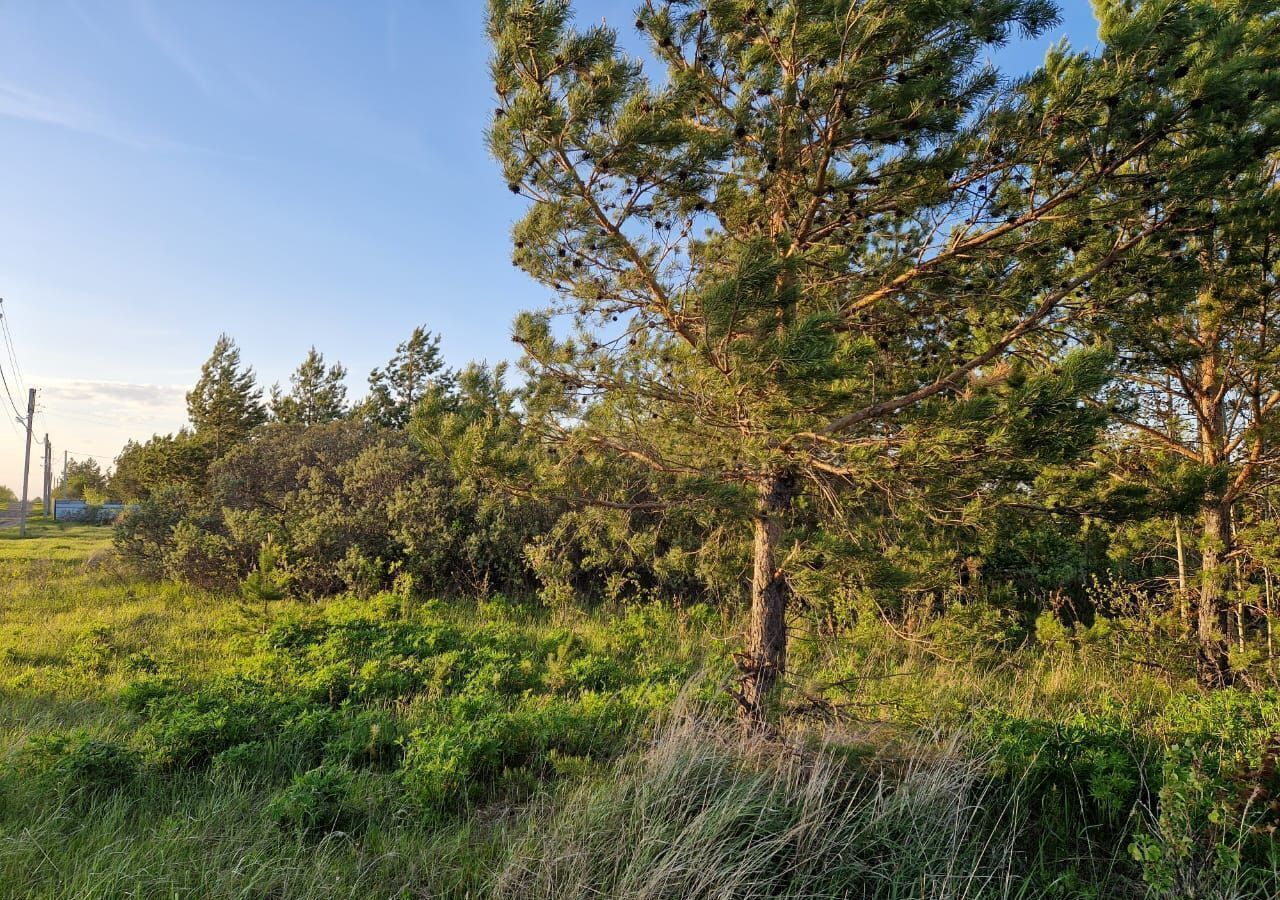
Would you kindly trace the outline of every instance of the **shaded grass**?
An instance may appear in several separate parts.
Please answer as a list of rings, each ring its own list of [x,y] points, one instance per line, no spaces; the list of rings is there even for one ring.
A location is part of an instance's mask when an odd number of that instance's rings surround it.
[[[104,797],[41,806],[35,814],[22,815],[18,824],[9,808],[0,831],[0,895],[8,897],[63,897],[86,898],[151,897],[229,898],[260,897],[476,897],[503,850],[502,830],[460,822],[448,828],[418,826],[393,811],[372,822],[359,837],[336,832],[314,842],[282,831],[265,815],[263,785],[226,775],[151,780],[135,790]]]

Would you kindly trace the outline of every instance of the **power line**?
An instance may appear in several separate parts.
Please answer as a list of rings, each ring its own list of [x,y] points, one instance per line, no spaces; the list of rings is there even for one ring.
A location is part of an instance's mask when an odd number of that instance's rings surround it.
[[[113,463],[116,458],[115,456],[111,456],[70,450],[65,450],[66,453],[73,457],[87,457],[100,460],[112,461]]]
[[[15,400],[11,390],[8,377],[5,375],[3,366],[0,364],[0,381],[3,385],[4,390],[15,416],[20,418],[25,415],[19,408]],[[4,417],[8,417],[7,411]]]
[[[14,350],[8,322],[8,317],[3,306],[3,299],[0,297],[0,331],[3,335],[6,348],[12,364],[12,373],[17,386],[20,392],[23,385],[23,381]],[[16,418],[24,418],[24,413],[15,400],[9,378],[4,371],[4,367],[0,365],[0,383],[3,387],[5,395]],[[3,417],[9,418],[7,411]]]
[[[4,309],[4,300],[0,297],[0,326],[2,326],[3,334],[10,359],[18,381],[20,385],[25,382],[20,365],[18,361],[7,316]]]
[[[4,410],[0,418],[4,418],[6,422],[8,422],[10,429],[20,441],[22,438],[22,433],[18,430],[16,417],[10,415],[8,411]]]
[[[10,390],[7,377],[4,374],[3,367],[0,367],[0,383],[3,383],[4,390],[14,414],[11,417],[8,410],[4,410],[0,417],[4,418],[9,424],[10,428],[19,439],[22,439],[22,435],[16,426],[17,420],[25,420],[23,413],[17,407]]]

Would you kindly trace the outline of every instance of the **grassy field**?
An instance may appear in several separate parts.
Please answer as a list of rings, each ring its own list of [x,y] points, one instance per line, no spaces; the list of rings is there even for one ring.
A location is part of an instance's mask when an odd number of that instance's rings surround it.
[[[549,611],[503,599],[451,604],[394,595],[261,607],[122,572],[106,529],[38,524],[26,541],[0,537],[0,898],[144,897],[759,898],[1271,897],[1280,883],[1271,829],[1280,821],[1276,759],[1280,699],[1268,691],[1201,695],[1190,682],[1132,661],[1139,650],[1100,625],[1071,632],[1044,627],[1030,643],[1010,644],[992,620],[953,620],[931,630],[927,646],[870,627],[832,639],[798,630],[796,668],[811,674],[798,688],[786,744],[743,737],[731,726],[725,692],[736,625],[701,607],[679,611],[656,605],[593,613]],[[985,648],[984,655],[952,659],[950,647]]]
[[[515,831],[508,808],[562,770],[577,776],[613,757],[644,710],[667,703],[691,670],[690,644],[672,643],[640,678],[614,675],[612,635],[596,621],[534,621],[500,605],[402,610],[391,597],[363,604],[275,605],[265,622],[258,608],[184,587],[123,576],[113,563],[107,529],[37,524],[27,541],[0,535],[0,744],[0,897],[471,897],[488,888]],[[544,745],[511,751],[494,744],[517,728],[530,734],[545,727]],[[341,633],[302,663],[308,629],[328,626]],[[575,682],[600,682],[628,699],[617,702]],[[407,747],[417,755],[416,782],[399,765]],[[629,651],[643,663],[647,638],[640,633]],[[496,732],[470,744],[471,726]],[[416,672],[409,658],[416,652],[431,664]],[[326,684],[307,682],[319,671]]]

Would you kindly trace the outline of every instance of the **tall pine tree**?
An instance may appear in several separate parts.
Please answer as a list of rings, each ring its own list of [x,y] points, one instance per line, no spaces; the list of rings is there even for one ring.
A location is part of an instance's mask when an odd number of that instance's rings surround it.
[[[1170,454],[1192,467],[1192,478],[1204,486],[1200,512],[1200,569],[1195,630],[1200,681],[1209,687],[1229,682],[1226,587],[1234,543],[1235,506],[1280,457],[1280,356],[1277,281],[1280,270],[1280,187],[1276,150],[1280,143],[1280,22],[1273,2],[1148,4],[1158,14],[1159,52],[1174,76],[1154,100],[1128,114],[1157,115],[1169,122],[1168,137],[1121,170],[1124,177],[1162,185],[1156,203],[1175,218],[1163,240],[1148,245],[1090,286],[1104,337],[1121,351],[1121,377],[1112,410],[1117,420],[1156,455]],[[1101,38],[1118,47],[1146,38],[1152,15],[1136,15],[1122,2],[1100,4]]]
[[[516,335],[535,374],[561,386],[532,410],[565,467],[598,455],[622,455],[717,501],[752,527],[751,622],[738,697],[746,719],[757,724],[786,665],[789,570],[798,548],[787,537],[799,510],[854,485],[958,458],[957,436],[1001,427],[1002,391],[1024,385],[1035,355],[1015,364],[1011,357],[1037,340],[1056,352],[1057,337],[1081,313],[1082,288],[1167,224],[1169,212],[1151,203],[1160,186],[1119,177],[1122,169],[1169,137],[1167,120],[1130,113],[1172,76],[1157,47],[1139,42],[1096,58],[1055,49],[1042,72],[1009,84],[984,59],[1015,33],[1039,34],[1057,19],[1047,0],[963,0],[926,4],[865,0],[678,0],[644,3],[635,23],[664,71],[650,78],[608,27],[573,28],[566,0],[490,0],[489,23],[498,101],[489,140],[512,192],[533,202],[514,234],[516,263],[555,292],[548,308],[518,320]],[[1082,391],[1096,388],[1095,365],[1077,359],[1059,371]],[[1059,396],[1048,368],[1033,380],[1040,392]]]
[[[343,418],[348,410],[346,399],[347,391],[344,381],[347,371],[340,363],[326,367],[323,355],[313,346],[304,360],[290,377],[290,390],[285,394],[277,384],[272,390],[270,406],[272,415],[277,421],[305,425],[323,424]]]
[[[229,336],[221,334],[216,342],[210,357],[202,366],[200,378],[186,397],[189,418],[198,440],[210,449],[215,457],[223,455],[233,445],[246,439],[254,428],[266,421],[267,413],[252,367],[242,365],[239,348]]]
[[[397,346],[395,354],[385,368],[374,369],[369,376],[370,392],[363,404],[364,415],[373,423],[382,427],[404,429],[410,421],[414,407],[434,388],[448,390],[456,377],[446,366],[440,351],[440,338],[421,326],[415,328],[410,337]]]

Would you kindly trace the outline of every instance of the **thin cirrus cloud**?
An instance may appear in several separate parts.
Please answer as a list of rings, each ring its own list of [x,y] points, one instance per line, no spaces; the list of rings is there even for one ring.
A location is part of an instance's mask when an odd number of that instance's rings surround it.
[[[133,0],[132,9],[136,20],[144,35],[166,59],[189,78],[207,99],[221,99],[220,85],[224,80],[210,70],[193,54],[182,40],[166,26],[147,0]]]
[[[206,52],[205,56],[214,56],[218,61],[212,64],[195,51],[179,32],[169,25],[150,0],[134,0],[131,5],[134,20],[141,33],[162,58],[184,75],[198,90],[205,99],[226,107],[236,107],[247,100],[260,107],[269,106],[278,99],[275,91],[254,72],[230,58]]]
[[[183,76],[206,103],[235,116],[272,114],[274,127],[292,135],[312,135],[375,160],[419,167],[428,163],[422,134],[411,123],[375,112],[376,101],[334,78],[328,67],[317,68],[300,62],[277,59],[275,72],[246,56],[243,46],[229,46],[223,54],[210,53],[207,45],[194,44],[191,35],[175,25],[172,9],[149,0],[132,0],[130,7],[135,27],[158,57]],[[395,68],[398,21],[395,4],[388,6],[385,39],[389,67]],[[270,34],[270,15],[249,16],[242,22]]]
[[[165,151],[191,148],[186,145],[161,137],[140,133],[99,113],[91,111],[72,102],[37,93],[11,83],[0,82],[0,117],[60,128],[146,151]]]

